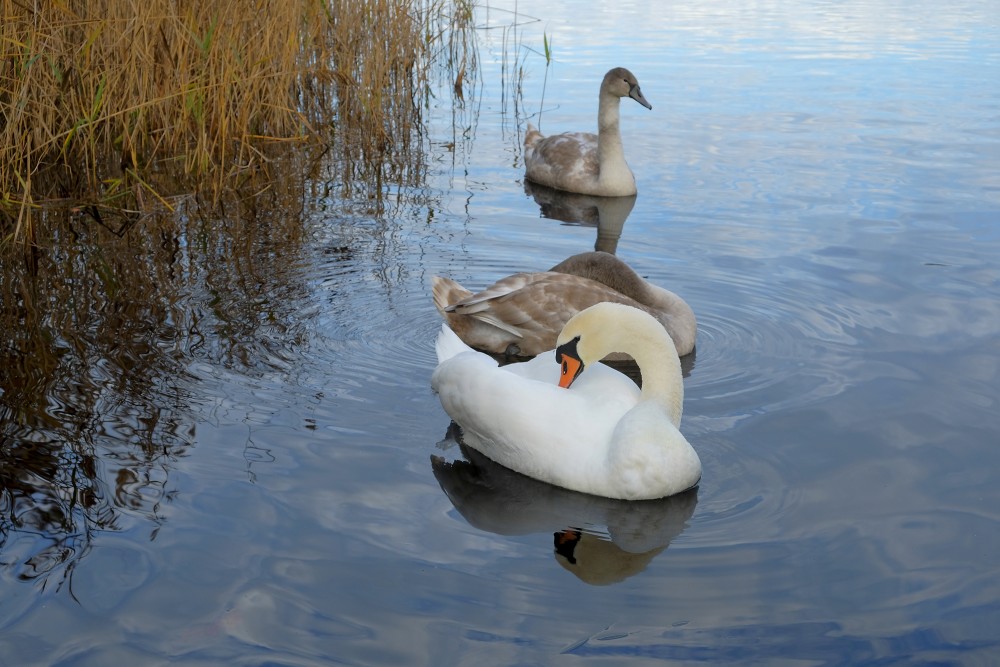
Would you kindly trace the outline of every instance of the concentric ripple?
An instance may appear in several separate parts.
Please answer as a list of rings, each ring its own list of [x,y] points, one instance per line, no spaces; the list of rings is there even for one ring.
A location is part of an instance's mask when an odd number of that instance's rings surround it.
[[[322,348],[318,352],[335,371],[336,386],[362,400],[378,400],[384,387],[406,385],[418,386],[428,384],[430,371],[436,363],[433,343],[440,324],[440,318],[430,299],[429,288],[423,289],[412,281],[387,282],[370,273],[347,271],[339,275],[327,275],[322,288],[327,303],[320,321],[319,330]]]
[[[771,411],[779,407],[800,406],[837,392],[846,379],[843,374],[857,350],[851,350],[857,343],[852,329],[857,325],[858,317],[842,294],[828,286],[820,293],[816,280],[803,280],[774,273],[746,260],[722,257],[694,284],[685,287],[684,295],[698,316],[698,338],[695,364],[686,383],[687,400],[692,410],[704,414],[736,416]]]

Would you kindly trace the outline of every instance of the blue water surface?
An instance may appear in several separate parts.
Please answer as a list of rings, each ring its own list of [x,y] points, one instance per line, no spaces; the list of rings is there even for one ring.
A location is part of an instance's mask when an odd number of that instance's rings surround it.
[[[492,0],[477,7],[478,64],[461,103],[453,104],[450,80],[437,83],[429,104],[427,182],[394,190],[397,204],[382,214],[343,209],[321,186],[307,203],[311,239],[260,280],[285,286],[273,312],[289,323],[238,363],[190,351],[183,374],[155,389],[182,419],[164,438],[181,444],[147,471],[141,493],[160,488],[155,503],[118,499],[119,523],[91,536],[71,571],[43,579],[22,576],[36,535],[8,535],[0,556],[0,663],[14,665],[440,665],[685,664],[994,664],[1000,657],[1000,6],[992,0],[938,3],[921,1],[601,2],[522,3]],[[463,455],[429,383],[439,319],[430,299],[430,277],[442,273],[476,289],[512,272],[543,269],[596,245],[615,251],[645,277],[684,296],[699,318],[698,350],[688,364],[683,431],[703,459],[704,477],[698,491],[655,503],[620,503],[566,493]],[[529,120],[546,132],[595,129],[597,86],[606,69],[620,64],[634,71],[653,110],[623,101],[621,132],[640,192],[627,216],[559,221],[525,189],[519,141]],[[113,478],[132,415],[116,402],[95,429],[100,471]]]

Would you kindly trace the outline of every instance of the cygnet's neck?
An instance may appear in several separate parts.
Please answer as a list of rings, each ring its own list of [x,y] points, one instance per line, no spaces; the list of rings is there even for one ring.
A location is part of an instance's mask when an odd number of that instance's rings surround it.
[[[606,165],[619,163],[627,169],[620,130],[620,97],[607,93],[602,93],[599,99],[598,122],[598,158],[603,176]]]

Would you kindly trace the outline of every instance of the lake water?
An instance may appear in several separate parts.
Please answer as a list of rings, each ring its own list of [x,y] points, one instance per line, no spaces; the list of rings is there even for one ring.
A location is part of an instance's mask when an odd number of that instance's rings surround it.
[[[825,664],[996,664],[1000,657],[1000,6],[993,0],[941,3],[918,0],[677,3],[566,1],[513,18],[513,1],[478,8],[479,70],[459,107],[441,82],[429,110],[425,180],[395,189],[384,214],[338,201],[336,175],[321,178],[304,203],[309,228],[302,239],[266,234],[245,254],[256,263],[223,281],[196,237],[177,239],[172,267],[192,286],[157,321],[137,322],[104,311],[87,327],[111,327],[123,345],[60,377],[31,420],[4,394],[0,572],[0,663],[7,665],[521,665],[690,663]],[[615,251],[643,276],[684,296],[700,319],[696,355],[686,360],[684,432],[704,462],[698,491],[656,502],[622,503],[566,493],[464,456],[429,385],[439,318],[430,299],[430,276],[443,273],[475,289],[518,270],[540,270],[596,245]],[[621,130],[640,195],[575,224],[552,218],[553,202],[525,193],[519,143],[528,118],[547,132],[594,128],[598,80],[616,64],[634,71],[653,110],[623,101]],[[46,470],[17,471],[13,452],[55,443],[71,422],[88,455],[60,454]],[[171,362],[150,371],[144,344]],[[554,62],[546,69],[543,39],[552,42]],[[32,492],[11,494],[17,476]]]

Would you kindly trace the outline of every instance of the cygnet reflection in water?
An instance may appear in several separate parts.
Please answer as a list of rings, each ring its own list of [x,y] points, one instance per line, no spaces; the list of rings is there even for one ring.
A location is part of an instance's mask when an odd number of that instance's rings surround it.
[[[624,225],[635,204],[637,196],[604,197],[566,192],[543,186],[526,180],[524,184],[525,193],[532,197],[539,206],[543,217],[563,222],[572,225],[595,226],[598,234],[593,249],[615,254]]]

